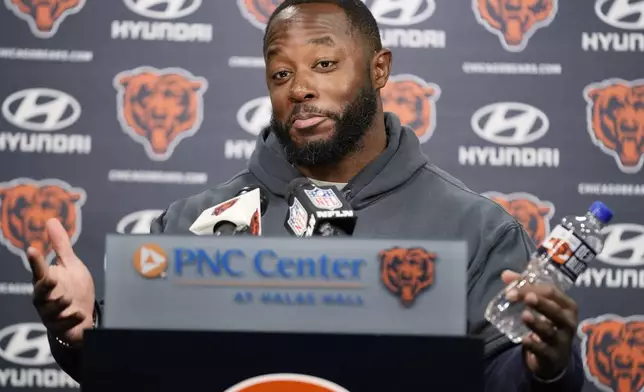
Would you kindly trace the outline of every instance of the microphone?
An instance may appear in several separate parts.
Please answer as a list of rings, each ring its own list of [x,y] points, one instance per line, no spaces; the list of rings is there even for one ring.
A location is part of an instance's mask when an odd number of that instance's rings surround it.
[[[287,187],[287,199],[289,207],[289,212],[285,220],[285,227],[290,234],[299,237],[322,236],[352,236],[355,227],[357,218],[352,208],[342,194],[334,187],[318,187],[311,183],[308,179],[299,177],[293,180]]]
[[[199,235],[209,235],[222,236],[246,234],[256,236],[261,235],[261,220],[260,216],[265,214],[268,207],[268,200],[265,194],[259,186],[248,186],[243,188],[231,199],[218,204],[203,211],[200,216],[196,219],[189,229],[193,233]]]

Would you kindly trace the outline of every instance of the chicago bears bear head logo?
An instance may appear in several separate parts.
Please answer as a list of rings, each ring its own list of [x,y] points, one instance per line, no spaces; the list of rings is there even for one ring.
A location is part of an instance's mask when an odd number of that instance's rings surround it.
[[[30,29],[35,36],[39,38],[50,38],[55,35],[60,25],[67,16],[79,12],[85,4],[85,0],[5,0],[5,3],[9,10],[13,11],[15,15],[24,20],[29,24]]]
[[[379,251],[381,278],[382,282],[391,293],[399,298],[403,306],[407,307],[411,307],[419,295],[431,286],[434,282],[434,268],[437,257],[436,253],[430,252],[422,248],[407,248],[395,247],[390,249]]]
[[[584,91],[584,97],[587,102],[587,125],[592,141],[604,152],[614,157],[620,170],[626,173],[638,173],[644,164],[644,79],[630,82],[617,79],[612,79],[598,83],[594,83],[587,86]]]
[[[204,78],[196,77],[184,70],[175,68],[160,70],[149,67],[142,67],[136,69],[119,73],[114,80],[114,85],[117,90],[117,105],[118,117],[124,132],[136,141],[143,145],[149,158],[156,161],[163,161],[169,159],[180,141],[194,135],[200,128],[203,117],[203,94],[207,88],[207,82]]]
[[[536,244],[541,244],[550,232],[550,220],[553,216],[555,211],[554,205],[549,202],[540,200],[535,196],[527,193],[517,192],[519,193],[504,194],[496,192],[486,192],[483,195],[498,203],[520,223]]]
[[[237,3],[243,16],[254,26],[260,29],[264,30],[270,17],[275,10],[284,0],[237,0]]]
[[[257,376],[243,381],[225,390],[224,392],[274,392],[278,391],[291,392],[349,392],[348,390],[330,381],[316,377],[300,374],[291,374],[285,373],[283,374],[269,374]]]
[[[38,249],[50,262],[55,255],[51,247],[45,227],[46,221],[53,217],[59,219],[69,236],[73,245],[81,233],[81,208],[86,199],[85,190],[78,188],[73,188],[68,184],[56,179],[37,181],[30,179],[18,179],[5,183],[0,183],[0,242],[4,245],[13,253],[21,257],[25,268],[30,269],[26,253],[29,246]]]
[[[524,50],[533,34],[540,28],[548,26],[554,18],[557,12],[557,0],[472,0],[472,8],[479,24],[483,25],[487,30],[497,35],[506,50],[516,52]]]
[[[603,315],[596,318],[583,320],[578,327],[578,334],[582,341],[581,347],[583,363],[587,378],[603,391],[622,392],[639,392],[644,390],[644,316],[633,316],[624,318],[614,315]]]
[[[390,77],[386,85],[381,91],[381,96],[384,110],[396,114],[399,118],[402,124],[409,127],[415,132],[421,143],[428,141],[433,134],[436,126],[436,101],[439,99],[441,91],[439,86],[433,83],[429,83],[414,75],[403,74]]]
[[[217,216],[221,214],[225,211],[232,207],[232,206],[236,204],[239,199],[235,198],[225,202],[217,206],[213,211],[212,215]]]

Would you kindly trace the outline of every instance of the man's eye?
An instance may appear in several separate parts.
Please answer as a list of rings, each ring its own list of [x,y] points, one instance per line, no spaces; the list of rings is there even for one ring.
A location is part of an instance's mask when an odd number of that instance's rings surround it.
[[[286,71],[280,71],[276,73],[273,76],[274,79],[278,79],[284,78],[288,76],[288,72]]]
[[[335,65],[337,63],[333,61],[328,61],[324,60],[326,61],[319,61],[316,65],[324,69],[327,69]]]

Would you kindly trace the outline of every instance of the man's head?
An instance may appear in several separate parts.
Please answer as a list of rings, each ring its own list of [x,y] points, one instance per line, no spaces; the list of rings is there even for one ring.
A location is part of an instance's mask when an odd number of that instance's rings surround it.
[[[275,11],[268,22],[264,39],[264,49],[267,83],[273,108],[271,128],[282,144],[289,160],[294,164],[301,166],[325,165],[332,164],[362,148],[365,135],[370,128],[377,113],[382,110],[377,91],[385,85],[390,72],[391,52],[382,49],[378,26],[368,8],[359,0],[285,0]]]

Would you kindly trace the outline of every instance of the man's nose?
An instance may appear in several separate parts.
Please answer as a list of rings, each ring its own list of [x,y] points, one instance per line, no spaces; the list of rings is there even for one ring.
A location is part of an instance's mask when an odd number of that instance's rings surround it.
[[[290,100],[297,103],[309,101],[317,98],[317,93],[314,88],[312,88],[308,80],[304,77],[296,77],[293,82],[290,92]]]

